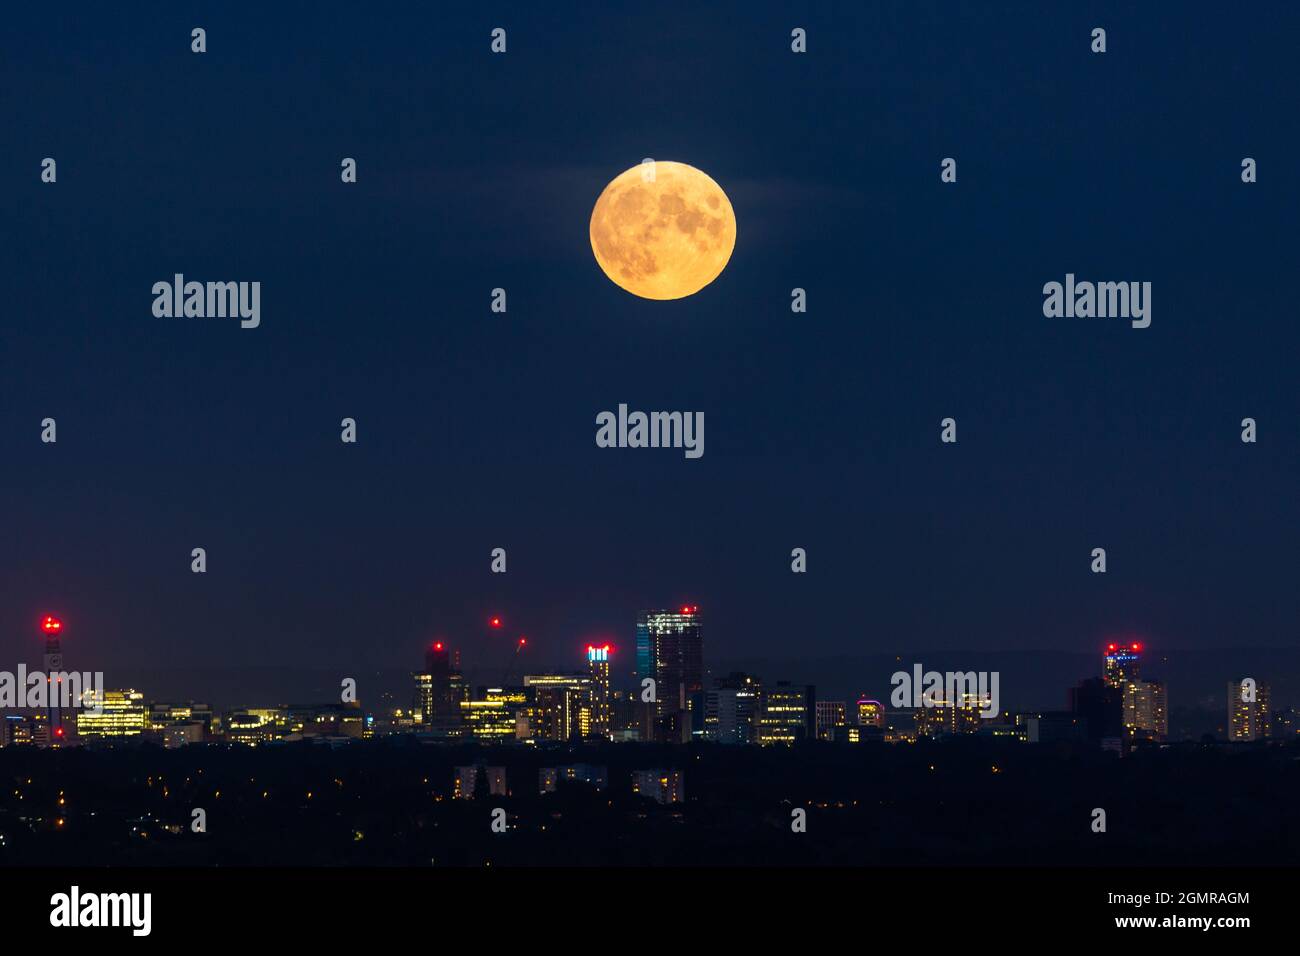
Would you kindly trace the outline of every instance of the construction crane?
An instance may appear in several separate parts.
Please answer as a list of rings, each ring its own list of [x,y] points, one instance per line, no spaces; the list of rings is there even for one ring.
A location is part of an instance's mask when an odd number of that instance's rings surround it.
[[[527,638],[521,635],[516,642],[512,653],[506,668],[502,683],[503,687],[508,685],[513,674],[516,662],[527,644]]]

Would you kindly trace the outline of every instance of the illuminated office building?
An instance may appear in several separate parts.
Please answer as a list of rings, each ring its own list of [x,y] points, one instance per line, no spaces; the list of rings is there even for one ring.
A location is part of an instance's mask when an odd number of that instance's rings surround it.
[[[164,733],[168,727],[180,723],[200,723],[206,732],[210,731],[213,721],[213,710],[208,704],[190,702],[180,703],[152,702],[148,704],[146,725],[148,730],[155,733]]]
[[[765,686],[762,691],[758,717],[758,743],[762,745],[781,744],[792,744],[815,736],[815,719],[814,688],[810,685],[793,685],[785,680],[773,686]]]
[[[533,692],[532,737],[536,739],[562,741],[585,738],[591,735],[594,722],[593,697],[596,693],[593,678],[586,675],[525,675],[524,686]]]
[[[139,735],[146,729],[146,706],[141,692],[131,689],[105,691],[99,694],[88,690],[83,697],[83,709],[78,713],[77,725],[79,736],[86,738],[90,737],[111,738]],[[99,709],[99,713],[92,712],[89,708]]]
[[[5,714],[0,720],[0,746],[19,745],[32,745],[45,748],[50,745],[49,722],[48,715],[44,712],[31,714]]]
[[[662,610],[643,611],[638,617],[636,628],[637,677],[653,677],[656,688],[656,715],[660,739],[676,742],[688,742],[695,731],[703,732],[703,653],[698,606],[683,606],[678,611]]]
[[[862,726],[868,726],[880,728],[884,728],[885,712],[883,705],[879,701],[863,698],[856,701],[856,709],[857,725]]]
[[[287,708],[290,734],[305,737],[342,737],[361,738],[365,736],[366,728],[365,715],[357,703],[340,704],[294,705]]]
[[[749,744],[757,742],[758,713],[762,688],[758,679],[744,673],[736,672],[724,678],[715,679],[715,688],[705,693],[704,719],[706,739],[726,744]]]
[[[980,730],[981,711],[986,705],[986,699],[976,694],[965,693],[955,700],[941,698],[933,705],[917,708],[915,714],[916,728],[919,736],[934,736],[974,733]]]
[[[1269,684],[1257,682],[1253,688],[1253,700],[1242,699],[1252,695],[1243,691],[1242,681],[1232,681],[1227,684],[1228,740],[1242,742],[1258,740],[1269,737],[1271,729],[1270,698]]]
[[[842,701],[817,701],[815,706],[817,739],[826,740],[832,739],[834,728],[847,726],[847,704]]]
[[[413,721],[424,724],[425,714],[432,713],[432,676],[427,673],[415,673],[414,678],[414,695],[411,708],[411,717]]]
[[[858,727],[885,727],[885,707],[880,701],[861,696],[858,701]]]
[[[867,742],[884,742],[884,733],[882,728],[872,725],[844,724],[829,728],[827,739],[836,743],[842,743],[857,744]]]
[[[452,651],[443,641],[435,641],[427,651],[424,672],[415,675],[415,699],[412,706],[420,712],[422,721],[426,726],[445,731],[452,730],[458,726],[462,713],[461,704],[469,699],[468,687],[460,670],[460,651]]]
[[[525,688],[485,688],[480,695],[484,699],[461,702],[461,721],[469,737],[484,743],[513,741],[517,737],[517,712],[529,704],[529,696]]]
[[[287,711],[281,708],[255,708],[227,715],[224,721],[224,732],[227,740],[252,746],[282,739],[290,732]]]
[[[569,690],[563,687],[529,687],[532,697],[530,705],[521,712],[523,739],[531,741],[567,741],[566,731],[569,715]],[[522,732],[517,721],[517,736]]]

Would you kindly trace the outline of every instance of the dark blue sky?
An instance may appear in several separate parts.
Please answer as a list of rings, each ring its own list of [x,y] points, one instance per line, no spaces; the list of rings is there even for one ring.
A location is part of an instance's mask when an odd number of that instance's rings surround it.
[[[312,659],[332,666],[413,666],[434,633],[491,658],[480,622],[498,611],[546,657],[563,660],[596,633],[629,647],[637,607],[697,602],[706,613],[708,658],[969,649],[1093,649],[1109,634],[1135,632],[1162,649],[1294,644],[1297,618],[1297,399],[1295,42],[1300,16],[1282,4],[1165,6],[916,3],[636,4],[589,5],[193,5],[6,10],[0,77],[4,256],[0,263],[0,662],[35,659],[35,619],[49,608],[68,619],[69,664],[235,665]],[[696,296],[672,303],[634,299],[602,276],[587,244],[590,208],[608,180],[646,156],[695,164],[726,189],[739,219],[736,251],[723,276]],[[154,318],[150,286],[178,271],[193,279],[261,281],[262,327],[245,332],[232,320]],[[596,448],[594,415],[617,406],[704,411],[707,453]],[[1153,282],[1153,323],[1043,318],[1041,286],[1065,277]],[[508,548],[509,573],[489,574],[489,550]],[[940,445],[939,420],[958,419],[959,444]],[[789,52],[791,27],[808,28],[810,53]],[[359,420],[359,444],[339,443],[342,417]],[[341,157],[358,159],[359,183],[339,183]],[[1089,53],[1091,27],[1107,28],[1109,53]],[[1239,442],[1243,416],[1259,420],[1259,444]],[[809,549],[809,573],[789,572],[793,546]],[[208,53],[189,53],[191,27],[208,29]],[[508,29],[509,53],[488,53],[494,26]],[[1258,159],[1259,183],[1240,183],[1241,157]],[[1109,573],[1089,573],[1089,551],[1107,548]],[[39,443],[43,417],[58,419],[58,445]],[[58,184],[38,182],[43,157],[58,159]],[[939,183],[944,156],[959,160],[957,185]],[[788,309],[793,286],[809,290],[806,316]],[[194,546],[208,549],[208,574],[189,573]],[[507,315],[488,311],[495,286],[509,291]]]

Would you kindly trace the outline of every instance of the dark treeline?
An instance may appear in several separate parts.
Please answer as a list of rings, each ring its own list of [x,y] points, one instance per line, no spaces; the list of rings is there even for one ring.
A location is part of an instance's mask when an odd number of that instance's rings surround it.
[[[1118,756],[1093,749],[959,738],[899,746],[809,744],[789,749],[701,745],[671,748],[632,744],[542,749],[431,746],[398,738],[333,747],[307,743],[251,748],[214,745],[165,750],[149,745],[99,750],[0,749],[0,865],[414,865],[419,866],[817,864],[855,865],[966,864],[1164,865],[1285,864],[1300,860],[1300,829],[1291,799],[1300,784],[1300,746],[1181,745]],[[632,792],[632,773],[654,767],[682,771],[685,802],[662,805]],[[510,795],[490,795],[481,776],[472,799],[453,799],[455,767],[477,763],[505,768]],[[606,789],[561,780],[555,793],[539,793],[539,769],[577,763],[607,767]],[[510,829],[496,834],[490,825],[496,808],[505,809]],[[806,810],[806,832],[791,832],[794,810]],[[195,807],[206,813],[206,833],[191,831]],[[1106,832],[1093,832],[1095,808],[1105,810]]]

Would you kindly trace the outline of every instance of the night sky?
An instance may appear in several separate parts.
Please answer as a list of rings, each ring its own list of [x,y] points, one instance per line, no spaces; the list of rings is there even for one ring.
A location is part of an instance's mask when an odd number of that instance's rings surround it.
[[[0,325],[0,668],[39,662],[38,617],[49,610],[65,617],[68,667],[140,665],[217,668],[263,662],[413,668],[435,634],[491,658],[498,642],[525,632],[540,658],[573,663],[587,638],[604,635],[630,653],[636,609],[697,602],[706,620],[706,658],[900,653],[910,662],[924,649],[1093,650],[1112,633],[1188,650],[1293,645],[1300,611],[1296,271],[1295,7],[1060,5],[927,3],[636,3],[425,6],[139,4],[84,13],[23,4],[6,11],[0,73],[3,321]],[[587,240],[588,216],[605,183],[646,156],[697,165],[726,190],[739,220],[735,255],[719,279],[690,299],[661,303],[631,297],[600,273]],[[618,407],[705,412],[706,454],[596,448],[595,415]],[[154,318],[151,286],[179,272],[194,280],[262,282],[261,328],[242,331],[236,319]],[[1151,281],[1153,323],[1043,317],[1042,285],[1070,273],[1089,280]],[[808,29],[809,53],[790,53],[792,27]],[[939,443],[943,417],[958,419],[958,444]],[[488,52],[494,26],[508,30],[508,54]],[[808,574],[790,573],[791,548],[807,548]],[[342,417],[358,420],[358,444],[339,442]],[[1108,53],[1089,52],[1092,27],[1108,29]],[[358,183],[340,183],[341,158],[358,159]],[[489,553],[507,548],[508,574],[489,573]],[[1092,548],[1107,548],[1108,574],[1089,572]],[[208,573],[190,573],[191,548],[207,548]],[[208,53],[189,52],[193,26],[207,28]],[[41,444],[40,421],[57,418],[58,444]],[[940,183],[939,162],[957,158],[958,183]],[[508,290],[508,314],[489,311],[492,288]],[[1239,441],[1244,416],[1258,420],[1258,444]],[[791,314],[791,288],[807,289],[808,313]],[[45,156],[58,160],[57,185],[38,179]],[[504,614],[509,635],[486,635],[490,613]],[[1259,182],[1242,184],[1240,161],[1258,160]]]

